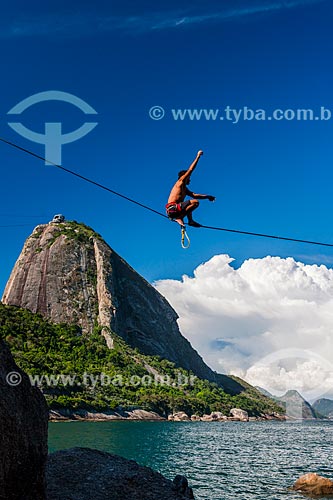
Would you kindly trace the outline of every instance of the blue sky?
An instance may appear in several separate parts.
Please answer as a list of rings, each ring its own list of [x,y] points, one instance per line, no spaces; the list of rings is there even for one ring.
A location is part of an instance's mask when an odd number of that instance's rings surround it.
[[[26,110],[16,121],[42,134],[45,122],[61,122],[65,134],[79,127],[86,121],[97,121],[97,127],[85,137],[62,147],[62,165],[162,212],[177,172],[190,164],[199,148],[205,151],[191,182],[193,191],[214,194],[217,198],[214,204],[203,201],[195,217],[203,224],[293,237],[333,242],[332,215],[332,121],[244,121],[234,124],[225,120],[175,121],[170,110],[191,108],[222,109],[226,107],[264,109],[270,113],[275,109],[333,107],[332,39],[331,35],[332,3],[324,0],[284,1],[274,0],[199,2],[97,2],[14,2],[2,7],[0,23],[1,59],[2,67],[0,113],[0,135],[44,156],[44,146],[23,138],[8,126],[8,111],[25,98],[38,93],[52,90],[70,93],[82,99],[96,110],[97,116],[86,116],[71,104],[53,101],[40,103]],[[177,279],[214,255],[224,253],[232,256],[236,267],[249,258],[260,258],[269,255],[300,259],[306,263],[333,265],[332,249],[261,239],[202,229],[190,230],[191,248],[182,251],[176,225],[0,143],[1,179],[1,199],[0,224],[2,233],[0,284],[3,288],[24,241],[38,223],[48,222],[56,212],[91,226],[140,273],[150,281],[166,278]],[[147,113],[152,106],[164,107],[165,118],[153,121]]]

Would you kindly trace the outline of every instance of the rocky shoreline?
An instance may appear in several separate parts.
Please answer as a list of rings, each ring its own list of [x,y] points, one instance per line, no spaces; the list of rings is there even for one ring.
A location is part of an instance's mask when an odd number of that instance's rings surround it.
[[[220,412],[213,412],[208,415],[189,415],[182,411],[170,415],[166,418],[155,412],[138,408],[130,410],[123,410],[99,412],[95,411],[90,411],[82,409],[72,410],[68,409],[56,410],[50,410],[49,415],[49,420],[54,422],[69,421],[115,421],[134,420],[151,421],[196,422],[200,421],[205,422],[217,422],[238,421],[242,422],[261,421],[286,421],[286,416],[278,413],[264,414],[255,417],[251,416],[244,410],[237,408],[230,409],[230,415],[227,416]]]
[[[262,414],[259,416],[249,416],[247,411],[237,408],[230,409],[229,417],[220,412],[213,412],[208,415],[206,414],[202,416],[197,415],[193,415],[189,416],[184,412],[178,412],[168,417],[168,421],[192,421],[215,422],[240,421],[240,422],[263,421],[268,421],[274,420],[285,421],[286,417],[283,415],[278,413],[266,414]]]
[[[49,421],[76,421],[80,420],[85,421],[109,421],[136,420],[159,421],[165,421],[165,419],[155,412],[143,410],[144,409],[136,409],[125,411],[125,410],[97,412],[98,411],[90,411],[82,409],[73,410],[67,409],[49,410]]]

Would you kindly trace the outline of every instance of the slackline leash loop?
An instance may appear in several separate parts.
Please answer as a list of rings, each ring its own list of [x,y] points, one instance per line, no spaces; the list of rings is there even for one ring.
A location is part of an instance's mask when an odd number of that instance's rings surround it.
[[[190,247],[190,240],[187,234],[185,226],[182,226],[181,229],[181,245],[183,249],[186,249]],[[186,238],[186,243],[185,241]]]

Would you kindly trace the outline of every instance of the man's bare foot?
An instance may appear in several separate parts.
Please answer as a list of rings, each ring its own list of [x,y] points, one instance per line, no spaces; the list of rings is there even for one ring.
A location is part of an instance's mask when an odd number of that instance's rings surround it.
[[[173,219],[174,221],[178,223],[181,227],[185,227],[184,221],[181,219],[175,219],[177,218]]]
[[[202,225],[197,222],[193,220],[189,220],[188,223],[189,226],[196,227],[202,227],[200,226]]]

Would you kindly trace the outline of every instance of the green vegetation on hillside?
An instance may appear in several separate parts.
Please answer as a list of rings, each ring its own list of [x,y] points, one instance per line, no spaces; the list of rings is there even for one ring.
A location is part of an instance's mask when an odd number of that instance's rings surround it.
[[[92,228],[88,226],[83,223],[79,223],[75,221],[64,221],[66,222],[54,224],[57,229],[57,231],[54,236],[49,242],[48,245],[51,246],[54,242],[60,235],[64,235],[70,240],[78,241],[82,243],[86,243],[91,238],[102,240],[101,235],[95,232]],[[37,231],[33,237],[37,237],[41,234]]]
[[[215,384],[195,377],[191,372],[178,368],[170,361],[154,356],[147,356],[130,347],[120,338],[113,333],[114,349],[109,350],[98,326],[91,335],[83,335],[79,327],[65,324],[53,324],[38,314],[12,306],[6,306],[0,303],[0,336],[9,346],[17,364],[35,380],[42,389],[50,408],[112,410],[121,407],[125,409],[136,406],[149,410],[153,410],[164,416],[181,409],[189,414],[202,414],[220,411],[227,415],[230,409],[236,407],[247,410],[251,416],[263,413],[281,412],[282,408],[250,386],[245,385],[242,393],[232,397]],[[190,376],[195,379],[191,383]]]

